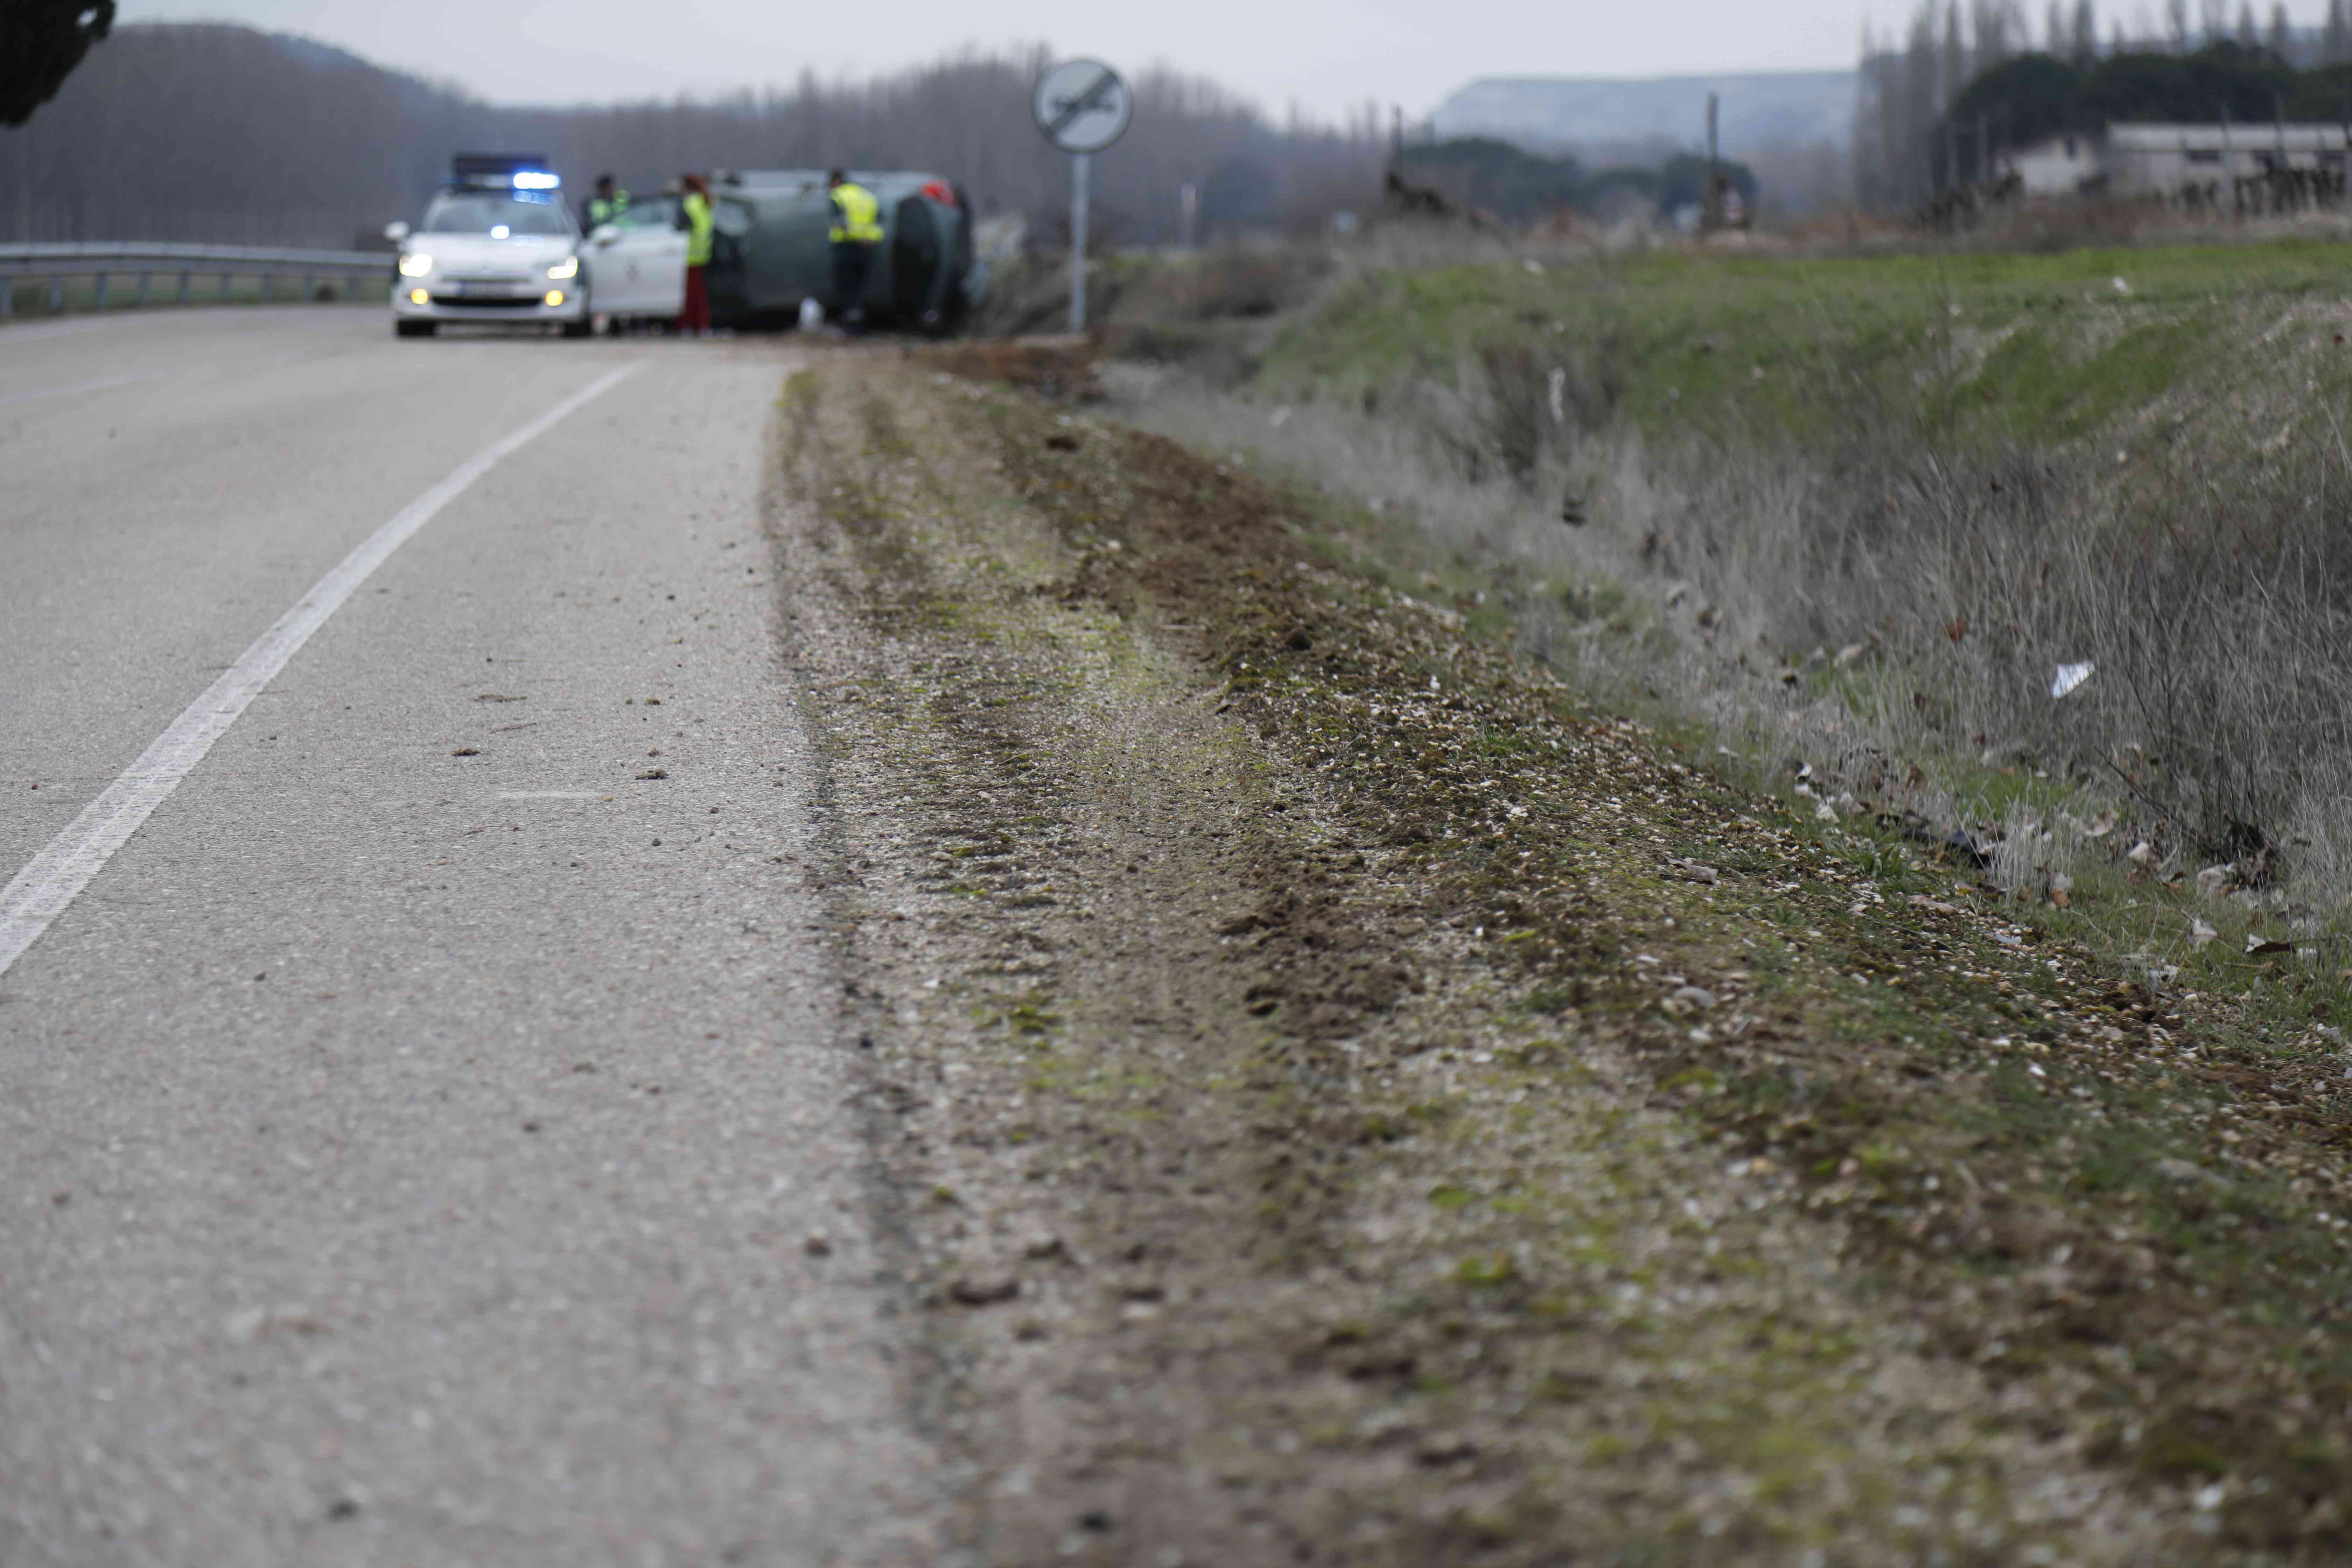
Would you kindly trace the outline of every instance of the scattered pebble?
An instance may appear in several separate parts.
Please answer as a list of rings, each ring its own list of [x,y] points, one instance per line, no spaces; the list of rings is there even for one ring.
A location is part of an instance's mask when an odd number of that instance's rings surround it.
[[[1427,1436],[1416,1446],[1414,1455],[1417,1463],[1433,1466],[1449,1464],[1475,1457],[1477,1451],[1475,1443],[1465,1436],[1456,1433],[1444,1433]]]
[[[1006,1275],[961,1276],[950,1282],[948,1288],[949,1298],[959,1305],[977,1307],[993,1304],[1014,1299],[1019,1293],[1020,1286],[1017,1277]]]

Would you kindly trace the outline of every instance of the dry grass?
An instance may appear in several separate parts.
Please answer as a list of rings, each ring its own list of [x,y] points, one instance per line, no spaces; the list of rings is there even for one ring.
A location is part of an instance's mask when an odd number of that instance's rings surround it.
[[[1579,678],[1696,712],[1776,772],[1812,764],[1826,790],[1998,841],[2015,797],[2035,795],[2040,816],[2116,808],[2128,825],[2111,847],[2151,838],[2162,870],[2230,861],[2237,884],[2265,889],[2285,879],[2301,903],[2338,906],[2352,893],[2352,458],[2336,426],[2283,374],[2228,397],[2134,411],[2121,433],[2042,447],[1953,440],[1940,387],[1922,384],[1915,406],[1860,403],[1829,440],[1717,426],[1704,437],[1645,435],[1622,415],[1629,349],[1604,331],[1589,338],[1459,347],[1446,374],[1422,366],[1346,400],[1268,405],[1173,374],[1127,370],[1110,378],[1131,416],[1183,440],[1261,459],[1399,521],[1398,558],[1423,588],[1510,611],[1524,646]],[[2055,668],[2085,661],[2096,673],[2063,700],[2050,695]]]

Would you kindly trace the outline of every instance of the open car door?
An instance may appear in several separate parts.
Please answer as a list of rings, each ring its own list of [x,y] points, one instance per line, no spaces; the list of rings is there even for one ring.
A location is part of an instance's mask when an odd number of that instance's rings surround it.
[[[613,224],[600,227],[583,247],[590,276],[589,306],[596,312],[617,317],[675,317],[683,309],[688,235],[677,227],[677,204],[674,197],[653,197],[635,203]]]

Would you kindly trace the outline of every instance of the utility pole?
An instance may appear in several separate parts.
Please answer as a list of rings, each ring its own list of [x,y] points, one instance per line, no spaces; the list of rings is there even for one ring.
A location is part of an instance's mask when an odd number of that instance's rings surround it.
[[[2223,148],[2223,185],[2230,200],[2231,221],[2236,221],[2239,206],[2237,179],[2235,172],[2232,128],[2228,102],[2224,100],[2221,105],[2221,117]]]
[[[1706,153],[1699,229],[1702,236],[1715,232],[1722,225],[1722,205],[1719,194],[1718,94],[1709,91],[1706,109]]]
[[[2274,120],[2276,141],[2276,167],[2280,181],[2284,180],[2291,166],[2287,145],[2283,93],[2274,93]],[[2282,192],[2288,187],[2282,184],[2273,188]]]

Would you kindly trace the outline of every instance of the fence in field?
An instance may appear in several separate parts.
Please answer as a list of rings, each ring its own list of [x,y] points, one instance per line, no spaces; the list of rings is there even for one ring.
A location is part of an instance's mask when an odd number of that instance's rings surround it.
[[[183,303],[204,296],[196,290],[200,279],[212,285],[215,298],[227,300],[237,279],[256,279],[265,299],[284,280],[298,280],[299,300],[319,299],[322,285],[331,285],[333,299],[373,298],[371,289],[388,289],[395,258],[389,253],[266,248],[146,242],[96,244],[56,243],[0,245],[0,320],[15,314],[20,288],[28,280],[45,288],[45,303],[50,313],[65,309],[68,283],[89,279],[94,308],[105,309],[111,303],[152,304],[161,298]]]

